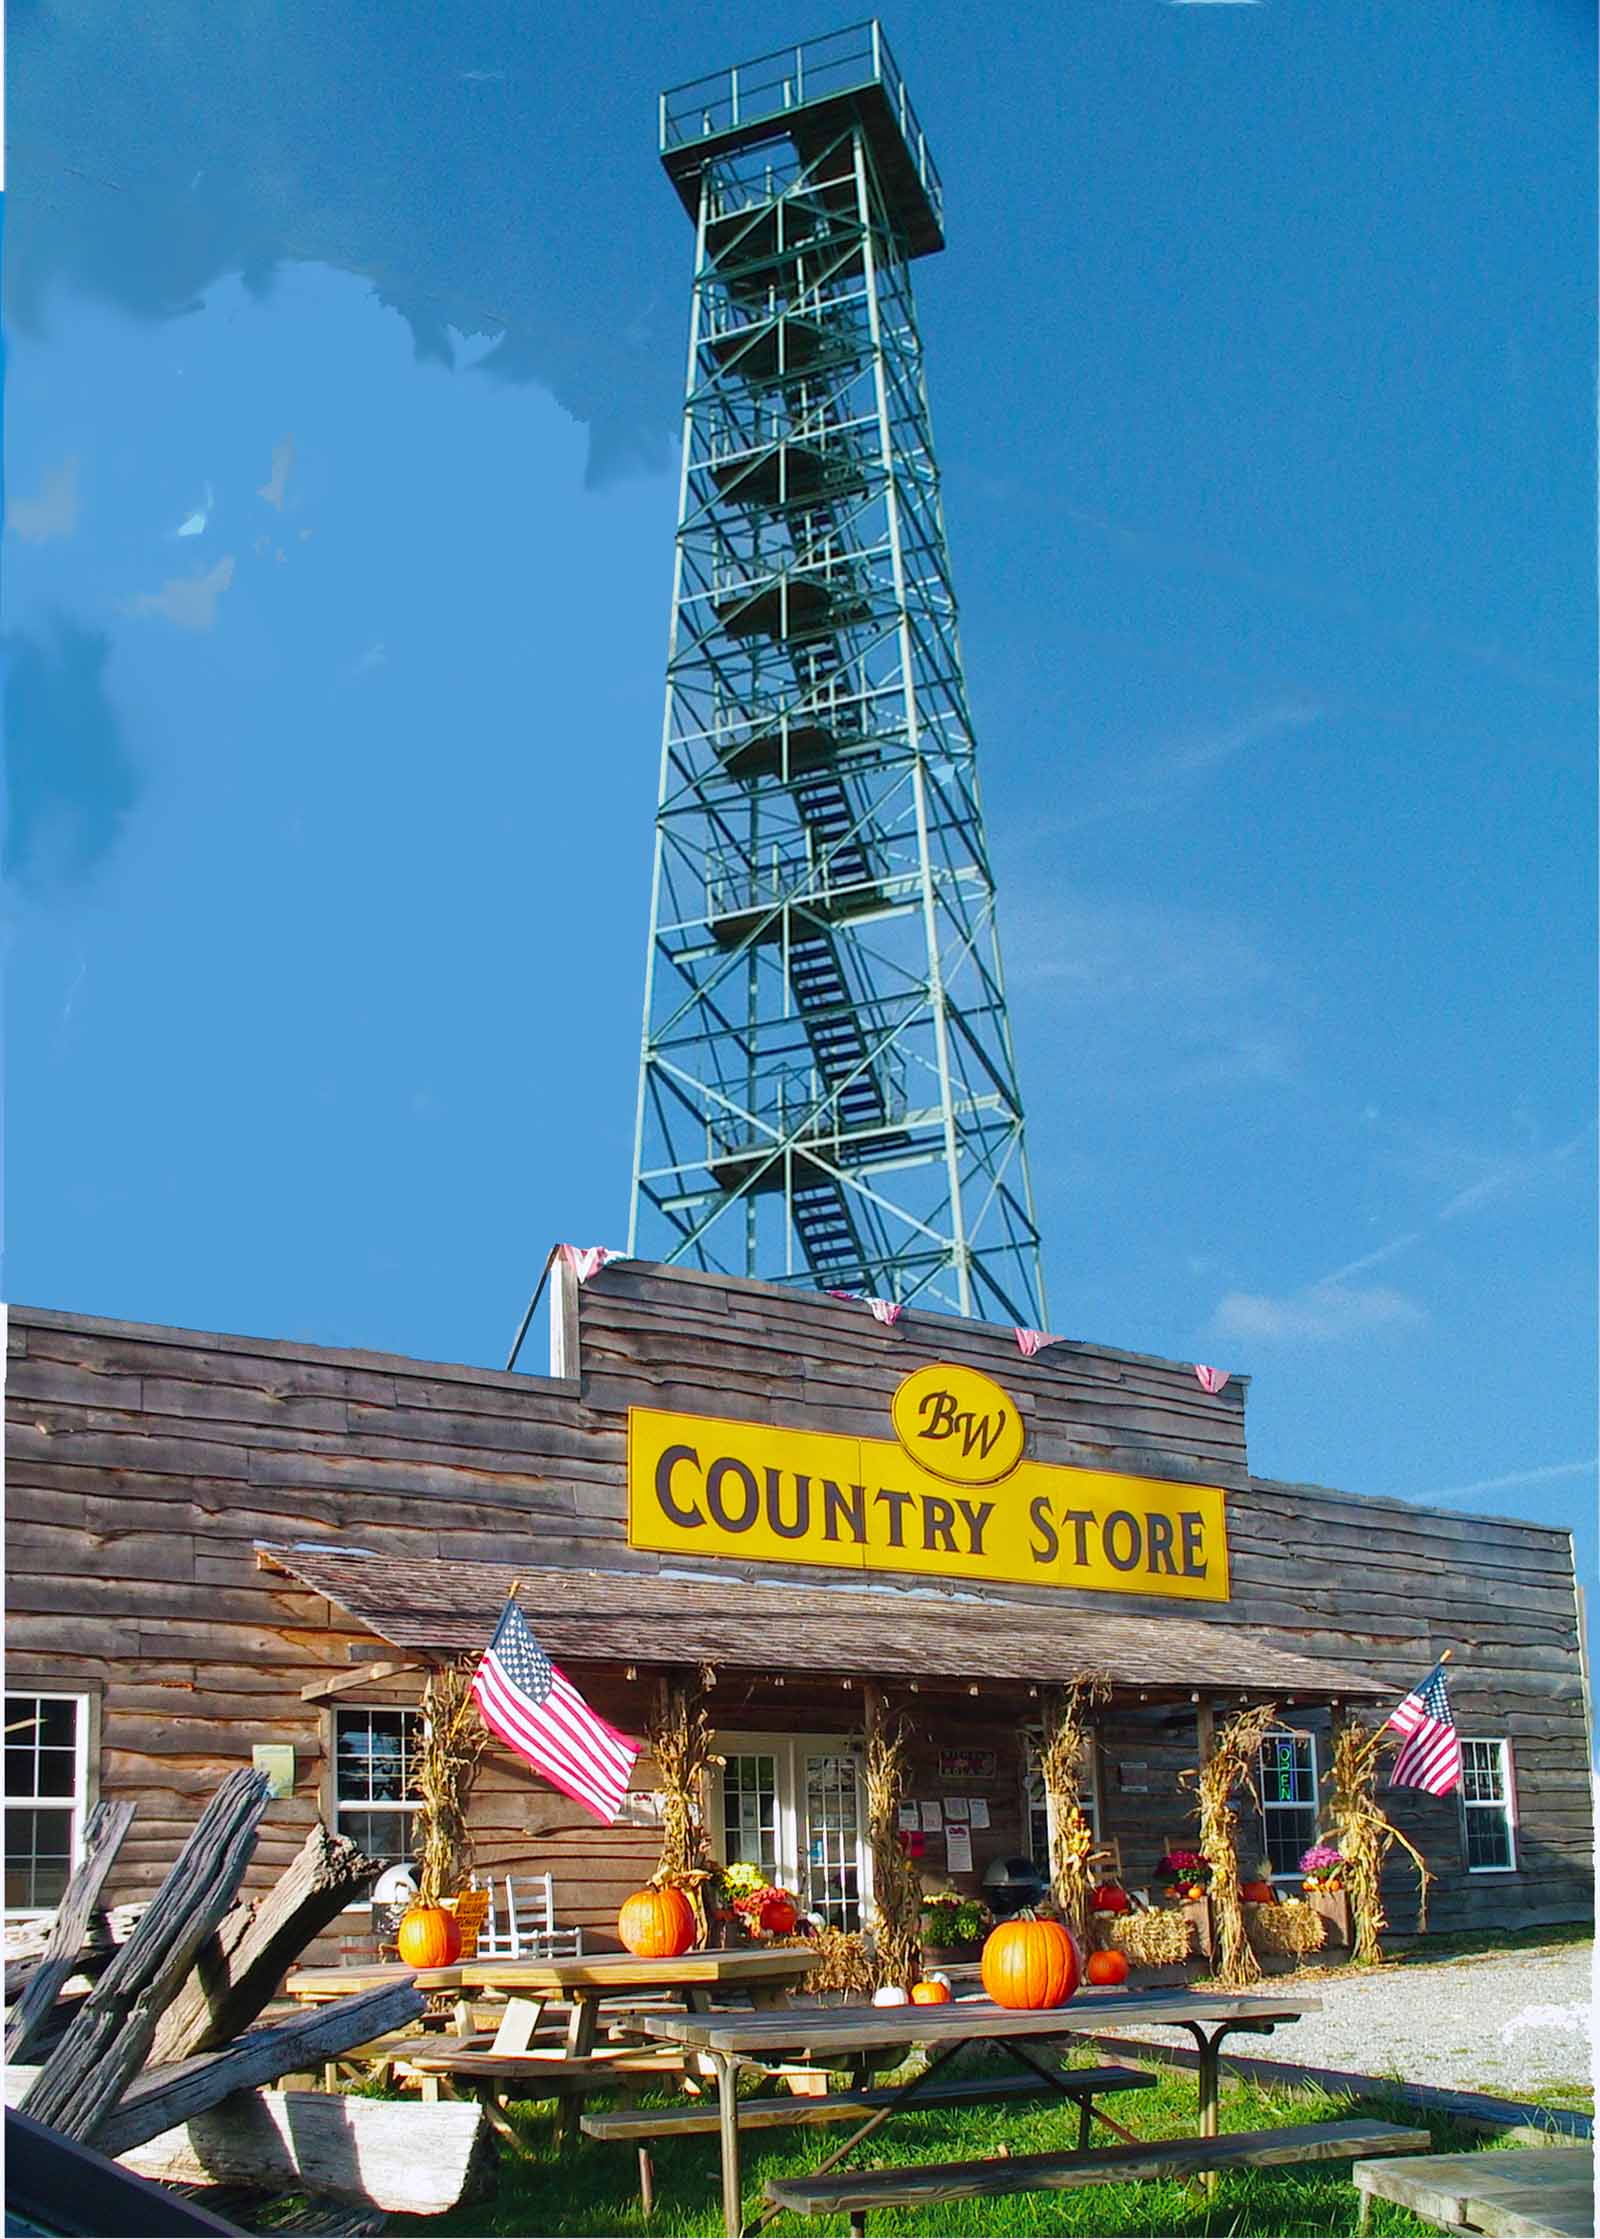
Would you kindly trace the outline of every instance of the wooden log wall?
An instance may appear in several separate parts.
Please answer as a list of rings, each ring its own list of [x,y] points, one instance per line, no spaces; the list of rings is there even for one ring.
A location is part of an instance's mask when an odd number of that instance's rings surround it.
[[[1235,1595],[1227,1605],[1104,1596],[1108,1609],[1253,1625],[1284,1646],[1370,1672],[1402,1692],[1451,1644],[1453,1698],[1463,1733],[1512,1738],[1518,1779],[1520,1869],[1513,1877],[1465,1875],[1457,1808],[1407,1796],[1396,1814],[1441,1871],[1433,1925],[1584,1917],[1591,1907],[1587,1746],[1569,1536],[1546,1528],[1250,1479],[1241,1380],[1207,1396],[1186,1365],[1072,1343],[1023,1361],[1009,1332],[913,1312],[885,1330],[862,1307],[802,1293],[624,1264],[567,1293],[560,1345],[581,1376],[551,1378],[14,1308],[9,1323],[7,1544],[10,1684],[87,1688],[99,1703],[98,1794],[139,1805],[108,1895],[116,1903],[152,1893],[207,1794],[262,1741],[295,1747],[296,1791],[270,1807],[251,1880],[260,1887],[287,1863],[328,1798],[330,1716],[299,1693],[374,1645],[330,1604],[257,1565],[252,1542],[305,1540],[444,1559],[654,1571],[670,1561],[625,1547],[625,1411],[631,1402],[883,1437],[895,1384],[923,1359],[957,1358],[996,1376],[1020,1404],[1038,1458],[1225,1486]],[[561,1915],[599,1935],[656,1855],[649,1827],[602,1830],[498,1749],[486,1755],[473,1817],[481,1865],[555,1871]],[[1148,1793],[1104,1786],[1108,1829],[1123,1836],[1136,1879],[1184,1818],[1170,1778],[1195,1755],[1184,1721],[1119,1710],[1102,1725],[1103,1756],[1150,1765]],[[616,1672],[574,1673],[613,1722],[642,1733],[651,1689]],[[1016,1727],[1017,1703],[951,1705],[977,1736]],[[417,1682],[400,1678],[343,1696],[351,1706],[414,1702]],[[1050,1605],[1051,1590],[1003,1587],[994,1598]],[[783,1570],[721,1563],[715,1575],[784,1576]],[[791,1573],[815,1589],[826,1573]]]

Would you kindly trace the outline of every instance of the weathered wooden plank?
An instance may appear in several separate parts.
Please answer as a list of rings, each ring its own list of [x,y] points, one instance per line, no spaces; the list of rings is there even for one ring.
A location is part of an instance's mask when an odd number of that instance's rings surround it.
[[[166,2184],[241,2184],[282,2193],[302,2188],[401,2214],[443,2214],[473,2194],[488,2164],[490,2135],[482,2107],[472,2102],[388,2103],[316,2092],[256,2090],[242,2093],[122,2154],[123,2165]]]
[[[1350,2121],[1093,2149],[1083,2153],[1018,2155],[989,2160],[908,2166],[768,2182],[767,2199],[798,2214],[863,2213],[875,2208],[929,2205],[955,2200],[1128,2181],[1153,2181],[1239,2167],[1268,2167],[1318,2160],[1343,2159],[1366,2153],[1423,2152],[1432,2141],[1427,2132],[1374,2122]]]
[[[66,2234],[122,2234],[124,2239],[176,2239],[191,2233],[242,2234],[243,2228],[198,2203],[177,2196],[72,2139],[8,2106],[5,2113],[6,2205],[17,2230]]]
[[[256,2019],[303,1948],[345,1908],[368,1890],[380,1869],[355,1843],[318,1823],[311,1829],[291,1865],[265,1897],[234,1907],[198,1951],[191,1975],[160,2018],[149,2055],[153,2063],[170,2063],[220,2046]]]
[[[5,2056],[7,2062],[24,2061],[39,2040],[59,1992],[77,1964],[104,1883],[135,1813],[133,1803],[100,1801],[90,1815],[84,1832],[82,1861],[74,1873],[59,1904],[42,1961],[18,1998],[6,2025]]]
[[[918,2091],[915,2104],[918,2110],[1024,2099],[1082,2099],[1155,2088],[1159,2079],[1147,2072],[1122,2066],[1056,2070],[1054,2083],[1037,2071],[1013,2075],[985,2075],[926,2086]],[[892,2105],[898,2096],[898,2087],[847,2092],[823,2096],[740,2100],[739,2129],[824,2125],[850,2119],[861,2112]],[[720,2123],[717,2109],[708,2107],[608,2111],[582,2117],[581,2130],[597,2139],[634,2141],[650,2137],[715,2134]]]
[[[144,2064],[161,2011],[184,1979],[200,1947],[227,1910],[254,1847],[256,1830],[271,1791],[260,1773],[239,1771],[227,1778],[198,1822],[163,1887],[48,2059],[23,2105],[26,2113],[88,2143],[100,2133],[126,2082]]]
[[[361,1993],[247,2032],[223,2049],[142,2074],[103,2120],[95,2141],[102,2150],[117,2155],[218,2105],[234,2093],[313,2066],[420,2018],[426,2002],[408,1979]]]

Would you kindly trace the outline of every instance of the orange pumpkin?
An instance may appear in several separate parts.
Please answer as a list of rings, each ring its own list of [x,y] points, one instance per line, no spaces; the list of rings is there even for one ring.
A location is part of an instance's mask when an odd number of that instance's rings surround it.
[[[440,1907],[415,1905],[408,1909],[398,1929],[397,1944],[401,1959],[408,1966],[419,1969],[449,1966],[459,1958],[461,1946],[459,1926],[453,1914]]]
[[[1239,1892],[1241,1901],[1248,1903],[1276,1903],[1277,1893],[1270,1881],[1259,1880],[1242,1883]]]
[[[925,1979],[913,1984],[910,1995],[912,2004],[921,2005],[935,2005],[950,2002],[952,1994],[947,1982]]]
[[[1011,2009],[1036,2010],[1061,2006],[1073,1995],[1078,1983],[1079,1969],[1076,1949],[1068,1932],[1059,1922],[1023,1918],[1002,1923],[990,1932],[981,1952],[980,1971],[984,1991],[995,2003]]]
[[[1098,1985],[1120,1985],[1127,1981],[1129,1973],[1128,1961],[1124,1953],[1115,1947],[1094,1951],[1088,1958],[1085,1971],[1086,1981]]]
[[[618,1913],[618,1934],[625,1947],[634,1955],[647,1958],[675,1958],[690,1950],[696,1938],[696,1921],[691,1905],[681,1890],[671,1886],[643,1888],[627,1898]]]

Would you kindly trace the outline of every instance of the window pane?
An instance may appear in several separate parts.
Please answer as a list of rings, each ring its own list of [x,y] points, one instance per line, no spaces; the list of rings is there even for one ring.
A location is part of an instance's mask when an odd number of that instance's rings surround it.
[[[833,1926],[852,1931],[861,1926],[856,1771],[853,1757],[829,1752],[806,1760],[807,1815],[805,1880],[808,1909],[820,1914]]]
[[[70,1748],[43,1748],[38,1752],[37,1793],[41,1796],[72,1798],[74,1792],[76,1763],[75,1752]]]
[[[366,1811],[344,1809],[338,1813],[339,1831],[354,1840],[366,1855],[386,1865],[410,1860],[413,1853],[414,1812],[410,1809]]]
[[[71,1868],[72,1812],[68,1809],[12,1809],[7,1812],[5,1824],[5,1906],[25,1908],[55,1906],[64,1894]]]
[[[7,1742],[5,1757],[5,1793],[8,1799],[21,1799],[33,1796],[36,1765],[36,1753],[30,1741],[13,1738]]]
[[[770,1877],[777,1873],[777,1831],[776,1761],[770,1754],[729,1755],[724,1766],[723,1781],[725,1863],[752,1864]]]
[[[75,1736],[75,1702],[66,1699],[45,1697],[39,1700],[39,1737],[41,1744],[49,1747],[72,1749]]]
[[[1510,1867],[1512,1860],[1510,1833],[1505,1812],[1500,1809],[1474,1808],[1466,1812],[1467,1855],[1469,1868],[1488,1869]]]
[[[340,1803],[402,1803],[416,1798],[415,1752],[420,1739],[421,1713],[408,1711],[341,1711],[336,1714],[336,1793]]]
[[[1269,1871],[1274,1875],[1292,1876],[1298,1872],[1300,1856],[1318,1839],[1318,1818],[1315,1750],[1310,1736],[1271,1736],[1261,1748],[1258,1771],[1262,1834]]]

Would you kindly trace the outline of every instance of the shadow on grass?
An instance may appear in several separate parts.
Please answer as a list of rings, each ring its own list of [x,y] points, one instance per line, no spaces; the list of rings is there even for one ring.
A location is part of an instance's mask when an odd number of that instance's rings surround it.
[[[594,2239],[601,2235],[653,2234],[655,2239],[716,2239],[722,2224],[716,2136],[662,2138],[652,2147],[657,2201],[647,2222],[640,2207],[634,2146],[584,2140],[564,2156],[554,2147],[551,2106],[526,2103],[511,2108],[522,2145],[502,2152],[494,2195],[437,2218],[393,2218],[392,2231]],[[1180,2182],[1103,2184],[1066,2191],[952,2202],[923,2210],[873,2212],[873,2234],[1032,2234],[1133,2239],[1137,2236],[1343,2234],[1354,2232],[1358,2203],[1345,2162],[1224,2173],[1213,2194]],[[1045,2103],[907,2113],[861,2149],[876,2167],[1052,2151],[1076,2141],[1076,2112]],[[1313,2090],[1235,2081],[1224,2086],[1222,2128],[1248,2130],[1362,2117],[1430,2131],[1436,2152],[1472,2151],[1494,2143],[1381,2095],[1358,2101]],[[746,2213],[752,2213],[768,2179],[812,2170],[838,2146],[839,2136],[817,2127],[761,2131],[750,2139],[745,2155]],[[1120,2102],[1144,2140],[1193,2135],[1196,2111],[1193,2078],[1168,2073],[1150,2091]],[[773,2235],[844,2232],[843,2216],[803,2219],[785,2215],[767,2227]],[[1372,2228],[1379,2234],[1415,2234],[1434,2230],[1401,2210],[1377,2203]]]

